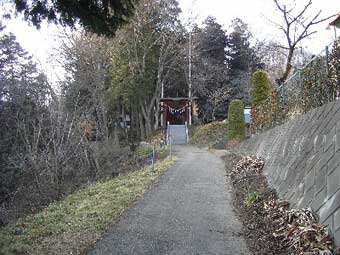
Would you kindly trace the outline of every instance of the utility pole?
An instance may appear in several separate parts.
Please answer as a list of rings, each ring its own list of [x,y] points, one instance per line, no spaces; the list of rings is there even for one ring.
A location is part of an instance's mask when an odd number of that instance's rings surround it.
[[[163,124],[164,120],[163,117],[164,105],[163,101],[159,104],[161,104],[161,112],[162,110],[161,115],[161,126],[164,127],[164,122]],[[165,98],[164,97],[164,84],[162,80],[161,87],[161,99]]]
[[[191,111],[192,103],[192,68],[192,34],[190,30],[189,35],[189,59],[188,57],[189,65],[188,75],[189,85],[188,83],[189,87],[188,95],[189,99],[189,125],[192,125],[192,109]]]

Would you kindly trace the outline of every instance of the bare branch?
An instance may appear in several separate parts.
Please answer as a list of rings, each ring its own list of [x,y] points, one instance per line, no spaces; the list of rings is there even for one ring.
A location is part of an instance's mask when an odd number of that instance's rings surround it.
[[[289,50],[289,48],[278,44],[277,45],[273,45],[274,48],[278,48],[286,50]]]
[[[321,10],[316,13],[312,18],[304,18],[304,16],[312,4],[312,0],[308,0],[303,8],[295,15],[291,14],[293,9],[289,9],[289,11],[285,5],[280,4],[280,0],[273,0],[277,9],[282,13],[283,19],[283,24],[273,23],[279,28],[277,29],[282,30],[287,40],[288,47],[280,47],[288,51],[287,59],[286,68],[284,73],[280,79],[281,82],[284,82],[288,77],[292,68],[292,61],[295,49],[298,43],[311,35],[316,33],[317,31],[310,32],[311,27],[315,25],[323,22],[337,15],[332,15],[328,17],[324,18],[320,18]]]
[[[312,1],[313,0],[309,0],[309,1],[305,6],[300,13],[295,16],[292,20],[291,23],[293,23],[302,17],[303,15],[309,7],[310,5],[311,7]]]
[[[315,25],[323,22],[329,20],[329,19],[334,17],[338,15],[339,14],[334,14],[332,15],[317,21],[312,22],[312,25]],[[321,11],[320,12],[321,14]]]
[[[277,7],[277,9],[284,13],[285,13],[285,9],[284,11],[283,7],[281,7],[278,1],[279,0],[273,0]]]
[[[302,40],[308,37],[313,34],[317,33],[317,31],[314,31],[307,33],[301,36],[297,42],[296,44]]]

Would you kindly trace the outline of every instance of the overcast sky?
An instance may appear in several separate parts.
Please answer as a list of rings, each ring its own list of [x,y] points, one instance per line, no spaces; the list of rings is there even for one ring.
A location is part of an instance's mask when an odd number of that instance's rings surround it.
[[[248,24],[255,38],[260,39],[273,39],[284,42],[283,34],[273,25],[272,21],[282,24],[282,17],[278,11],[277,12],[273,0],[179,0],[180,6],[182,9],[182,19],[192,16],[197,18],[197,22],[202,22],[207,16],[211,15],[215,17],[219,23],[223,25],[226,30],[230,29],[230,23],[234,18],[238,17]],[[331,42],[334,37],[334,33],[333,29],[327,29],[329,22],[325,22],[315,27],[318,33],[312,36],[309,40],[305,41],[304,47],[308,47],[308,49],[314,53],[321,51],[323,47]],[[340,0],[313,0],[312,5],[307,13],[309,15],[315,15],[318,11],[322,10],[320,17],[326,17],[340,12]],[[305,5],[308,0],[280,0],[280,2],[290,4],[295,2],[297,7],[296,10],[299,11]]]
[[[228,31],[231,20],[237,17],[241,18],[244,22],[248,23],[255,38],[262,39],[273,39],[284,42],[281,32],[276,28],[273,25],[269,20],[277,22],[281,21],[280,13],[275,10],[275,6],[272,0],[178,0],[182,11],[181,19],[185,21],[190,17],[194,17],[199,24],[209,15],[216,17],[217,21]],[[22,46],[32,54],[41,63],[43,68],[47,71],[54,81],[56,79],[55,74],[60,74],[61,72],[55,60],[51,55],[56,51],[52,50],[58,48],[59,44],[57,37],[59,30],[55,25],[43,25],[42,29],[39,31],[23,22],[18,20],[4,21],[8,31],[13,32]],[[318,33],[305,42],[303,46],[306,47],[315,54],[331,42],[334,37],[334,33],[333,29],[327,29],[328,21],[317,26]],[[309,13],[313,14],[322,9],[322,18],[336,13],[340,13],[340,0],[313,0],[313,4]],[[296,0],[297,5],[303,5],[308,0]],[[293,0],[280,0],[289,3],[295,2]]]

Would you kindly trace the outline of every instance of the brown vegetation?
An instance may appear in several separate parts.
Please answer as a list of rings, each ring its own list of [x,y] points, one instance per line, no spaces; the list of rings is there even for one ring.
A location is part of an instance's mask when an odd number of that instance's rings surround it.
[[[255,157],[241,157],[240,155],[229,153],[225,159],[227,172],[230,176],[233,189],[233,203],[240,218],[243,224],[243,234],[251,251],[253,254],[264,255],[293,254],[297,255],[310,254],[339,254],[334,245],[334,243],[330,237],[326,226],[317,223],[317,219],[309,208],[295,209],[290,209],[287,201],[279,200],[275,190],[269,188],[266,178],[262,173],[264,164],[262,159]]]

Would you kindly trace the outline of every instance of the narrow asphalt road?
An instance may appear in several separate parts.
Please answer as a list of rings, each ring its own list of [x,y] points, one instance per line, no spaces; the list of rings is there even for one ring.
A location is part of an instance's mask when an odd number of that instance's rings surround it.
[[[178,159],[175,165],[161,177],[158,186],[145,194],[143,199],[130,209],[97,244],[94,250],[88,254],[93,255],[135,255],[157,255],[161,254],[188,255],[194,254],[207,255],[225,255],[250,254],[246,247],[245,242],[239,234],[241,226],[232,209],[230,194],[226,186],[226,180],[223,161],[217,156],[205,150],[189,146],[175,146],[175,153]]]

